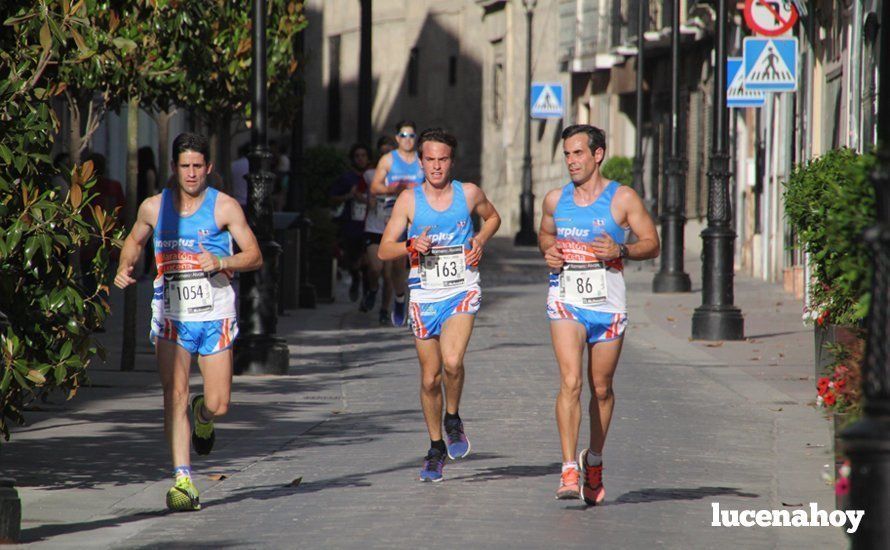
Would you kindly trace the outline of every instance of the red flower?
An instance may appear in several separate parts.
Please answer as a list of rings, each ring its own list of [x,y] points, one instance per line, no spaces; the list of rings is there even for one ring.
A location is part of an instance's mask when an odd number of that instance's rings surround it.
[[[828,377],[821,377],[817,383],[818,394],[823,395],[828,390],[830,381]]]
[[[824,325],[825,322],[829,315],[829,311],[827,309],[822,311],[822,312],[816,320],[816,323],[821,326]]]
[[[843,390],[846,384],[846,379],[842,378],[835,380],[834,384],[836,389],[839,390]]]
[[[845,477],[838,477],[835,486],[836,495],[840,496],[844,496],[848,494],[850,490],[850,482],[849,478]]]
[[[836,402],[836,397],[834,393],[829,391],[830,392],[826,392],[823,396],[823,399],[826,405],[831,406],[835,404]]]

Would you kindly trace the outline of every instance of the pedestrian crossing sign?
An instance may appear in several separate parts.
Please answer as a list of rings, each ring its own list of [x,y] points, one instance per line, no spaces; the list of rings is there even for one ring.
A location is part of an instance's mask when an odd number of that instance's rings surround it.
[[[797,76],[798,42],[796,37],[786,38],[773,38],[745,37],[743,45],[744,71],[745,76],[744,85],[746,90],[769,92],[776,92],[797,91]]]
[[[554,83],[533,83],[531,87],[531,95],[530,116],[533,118],[563,118],[564,114],[564,96],[562,84]]]
[[[750,107],[762,107],[765,103],[765,96],[763,92],[752,90],[745,88],[745,74],[742,69],[743,63],[743,58],[739,57],[729,57],[727,60],[727,107],[735,107],[739,108]]]

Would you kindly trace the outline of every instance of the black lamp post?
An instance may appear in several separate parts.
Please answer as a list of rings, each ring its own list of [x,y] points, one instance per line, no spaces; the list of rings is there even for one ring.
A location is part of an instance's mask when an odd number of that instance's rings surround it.
[[[643,178],[643,165],[644,161],[642,157],[644,96],[643,89],[644,54],[643,55],[645,25],[648,9],[648,1],[642,0],[638,2],[638,25],[636,71],[636,106],[635,121],[636,127],[635,156],[633,168],[633,188],[642,199],[646,200]]]
[[[740,309],[733,304],[734,252],[735,231],[732,226],[732,214],[729,199],[729,155],[727,149],[729,138],[728,110],[726,104],[726,0],[718,0],[715,67],[713,86],[712,145],[710,157],[708,200],[708,226],[701,234],[703,240],[702,289],[702,305],[695,310],[692,320],[692,338],[702,340],[741,340],[744,336],[744,320]]]
[[[880,50],[879,88],[877,116],[878,142],[878,162],[871,176],[877,199],[877,225],[866,232],[866,239],[872,245],[874,270],[865,359],[862,373],[863,417],[842,434],[851,464],[850,508],[866,511],[858,530],[851,536],[854,550],[885,547],[890,537],[890,348],[890,238],[890,141],[890,31],[890,5],[882,5],[880,30],[882,46]]]
[[[688,292],[692,289],[689,275],[683,271],[685,211],[685,189],[686,167],[685,155],[679,144],[679,119],[680,115],[679,80],[680,0],[673,0],[672,5],[671,60],[671,115],[670,148],[666,162],[665,178],[667,185],[665,191],[663,213],[661,217],[662,233],[662,242],[661,267],[653,280],[653,293],[677,292]]]
[[[273,221],[271,196],[275,177],[272,171],[272,155],[267,146],[267,97],[265,21],[266,0],[253,0],[252,13],[253,24],[251,93],[251,150],[249,154],[249,195],[247,218],[258,240],[264,261],[261,270],[241,274],[240,295],[240,335],[235,346],[235,372],[239,374],[286,374],[288,367],[288,348],[283,339],[274,336],[277,326],[277,287],[278,263],[282,248],[273,240]]]
[[[534,227],[534,202],[535,198],[532,189],[531,148],[531,93],[532,71],[532,36],[533,14],[537,0],[524,0],[526,9],[527,29],[526,68],[525,133],[522,184],[522,192],[520,198],[520,229],[515,238],[515,245],[537,245],[537,237]]]
[[[372,147],[372,104],[373,100],[372,87],[372,0],[360,0],[360,50],[359,73],[359,87],[357,133],[359,142]]]

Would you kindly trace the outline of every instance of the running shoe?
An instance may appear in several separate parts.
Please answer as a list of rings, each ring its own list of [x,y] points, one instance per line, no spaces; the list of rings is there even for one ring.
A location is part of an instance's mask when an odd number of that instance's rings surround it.
[[[192,399],[191,407],[193,424],[192,439],[192,444],[197,454],[202,455],[206,455],[210,453],[213,447],[215,440],[215,433],[213,421],[203,422],[199,420],[200,416],[199,412],[204,403],[204,398],[203,394],[198,394]]]
[[[351,282],[349,290],[349,295],[350,301],[355,302],[359,300],[360,294],[360,287],[361,279],[357,276],[353,276]]]
[[[580,452],[579,461],[579,466],[583,472],[583,484],[581,490],[581,499],[587,504],[593,506],[600,504],[605,500],[605,491],[602,481],[603,465],[591,466],[587,465],[586,458],[589,448]]]
[[[387,325],[391,323],[390,315],[389,310],[381,309],[379,313],[379,323],[382,325]]]
[[[459,418],[454,420],[446,421],[444,425],[446,436],[447,452],[449,457],[453,460],[466,457],[469,453],[471,447],[468,439],[464,431],[463,424]]]
[[[371,290],[365,292],[359,307],[359,311],[363,312],[367,312],[372,310],[375,304],[376,300],[376,291],[369,291]]]
[[[562,472],[559,487],[556,492],[556,499],[562,500],[565,499],[578,499],[580,495],[580,473],[576,468],[572,467]]]
[[[395,301],[394,304],[392,313],[391,318],[392,325],[395,327],[399,327],[404,326],[407,317],[406,313],[407,307],[407,298],[401,302]]]
[[[176,481],[174,486],[168,490],[166,497],[166,506],[172,511],[196,511],[201,509],[198,490],[193,483],[190,477],[184,476],[180,476]]]
[[[420,480],[424,482],[440,482],[443,478],[443,471],[446,455],[437,449],[431,447],[424,461],[423,466],[420,472]]]

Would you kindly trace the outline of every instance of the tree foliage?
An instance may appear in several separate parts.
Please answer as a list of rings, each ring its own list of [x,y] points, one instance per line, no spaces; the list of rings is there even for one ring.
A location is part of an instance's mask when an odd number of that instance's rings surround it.
[[[56,3],[20,1],[5,5],[6,13],[14,13],[3,22],[9,32],[0,33],[0,186],[0,311],[8,324],[0,333],[0,432],[8,439],[8,421],[23,422],[23,407],[40,392],[60,389],[72,396],[86,379],[85,368],[99,351],[90,334],[105,318],[109,310],[103,295],[109,250],[119,235],[115,229],[113,217],[98,209],[85,216],[94,173],[90,162],[67,173],[69,190],[64,196],[51,180],[55,171],[49,159],[53,138],[60,126],[50,106],[50,99],[64,93],[65,85],[58,77],[70,65],[95,62],[79,44],[89,33],[88,24],[81,16],[82,2],[72,4],[63,0]],[[98,281],[96,288],[85,288],[69,259],[92,236],[101,244],[86,268]]]

